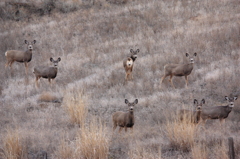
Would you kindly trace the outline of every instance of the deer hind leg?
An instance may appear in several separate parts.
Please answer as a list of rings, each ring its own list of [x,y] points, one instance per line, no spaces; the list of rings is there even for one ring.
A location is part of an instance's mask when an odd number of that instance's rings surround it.
[[[172,81],[173,76],[171,74],[170,76],[169,81],[174,89],[175,89],[175,87]]]
[[[119,133],[121,133],[122,127],[119,127]]]
[[[37,88],[39,88],[39,84],[38,81],[40,77],[36,77],[35,84]]]

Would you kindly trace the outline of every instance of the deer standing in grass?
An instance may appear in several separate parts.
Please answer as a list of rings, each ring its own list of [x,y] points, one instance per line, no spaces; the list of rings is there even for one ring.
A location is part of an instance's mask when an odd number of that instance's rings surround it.
[[[228,116],[229,114],[232,110],[234,106],[234,101],[237,100],[237,97],[230,98],[227,96],[225,96],[225,98],[228,102],[229,104],[225,106],[217,106],[209,107],[205,107],[202,109],[201,118],[203,121],[203,123],[205,123],[207,119],[219,119],[221,124],[224,120],[225,123],[225,120]]]
[[[135,52],[133,49],[130,49],[130,51],[131,55],[129,56],[125,59],[124,59],[123,63],[123,67],[124,67],[126,73],[125,78],[126,81],[134,79],[133,78],[132,72],[134,63],[137,58],[137,53],[141,52],[140,51],[138,48]]]
[[[125,128],[125,132],[127,132],[127,128],[131,128],[133,132],[134,118],[134,106],[138,103],[138,99],[135,99],[135,101],[131,103],[126,99],[125,98],[125,102],[128,106],[129,107],[128,112],[124,112],[120,111],[116,112],[112,115],[113,127],[113,132],[117,127],[118,125],[119,127],[119,133],[121,132],[122,128]]]
[[[160,87],[164,79],[168,76],[170,76],[169,82],[170,82],[173,88],[175,88],[175,87],[172,82],[172,77],[175,76],[185,76],[186,88],[188,85],[188,77],[191,73],[193,69],[194,61],[194,57],[190,57],[188,53],[186,53],[186,57],[190,58],[189,59],[189,63],[183,64],[166,64],[164,67],[164,76],[161,78]],[[194,56],[197,56],[197,53],[194,53]]]
[[[205,104],[205,99],[202,99],[200,104],[199,102],[198,104],[198,100],[196,99],[194,99],[194,105],[196,105],[196,110],[192,111],[193,110],[189,110],[181,109],[179,112],[181,122],[183,120],[188,120],[192,122],[193,123],[197,123],[195,124],[199,123],[200,119],[201,119],[202,105]]]
[[[5,52],[5,54],[7,61],[5,66],[7,69],[8,65],[11,69],[12,68],[12,64],[16,61],[16,62],[20,62],[25,64],[25,72],[27,76],[28,72],[28,62],[30,62],[32,58],[33,44],[37,43],[36,42],[36,40],[31,41],[33,42],[27,42],[29,41],[25,40],[25,44],[27,44],[27,50],[25,51],[13,50],[9,50]]]
[[[51,84],[51,81],[57,76],[58,68],[57,69],[58,64],[61,60],[60,56],[57,60],[54,60],[51,56],[50,60],[54,65],[54,67],[42,66],[38,66],[34,68],[34,72],[33,73],[35,74],[36,78],[36,86],[39,87],[38,82],[38,81],[41,77],[43,78],[47,78],[50,84]]]

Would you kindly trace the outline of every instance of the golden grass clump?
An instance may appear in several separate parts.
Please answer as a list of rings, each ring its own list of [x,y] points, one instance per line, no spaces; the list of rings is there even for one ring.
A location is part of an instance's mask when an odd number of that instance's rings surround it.
[[[80,125],[82,126],[84,124],[86,116],[87,116],[88,111],[86,101],[86,97],[80,92],[73,92],[71,93],[67,93],[64,98],[64,107],[65,107],[68,114],[69,114],[71,123],[75,123]]]
[[[7,129],[7,133],[6,136],[3,137],[3,143],[2,141],[3,147],[3,154],[1,154],[2,157],[8,159],[19,159],[24,158],[24,147],[21,142],[21,137],[18,131],[18,130]]]
[[[83,156],[79,158],[95,159],[100,158],[98,159],[103,159],[108,158],[109,150],[109,144],[110,144],[109,140],[109,136],[108,131],[106,127],[102,122],[102,121],[96,119],[92,119],[92,121],[90,121],[89,125],[85,125],[79,132],[77,136],[76,145],[76,149],[80,151],[77,153],[81,153],[79,154],[75,154],[78,156]]]
[[[206,159],[208,158],[207,151],[207,147],[206,147],[207,145],[203,143],[197,143],[195,142],[191,149],[192,157],[192,158],[197,159]]]
[[[184,118],[181,120],[178,118],[177,118],[172,121],[167,121],[166,126],[166,130],[167,136],[170,142],[170,146],[175,149],[177,150],[188,151],[190,150],[194,143],[194,138],[197,131],[197,125],[191,122],[192,121],[188,119],[190,118]]]

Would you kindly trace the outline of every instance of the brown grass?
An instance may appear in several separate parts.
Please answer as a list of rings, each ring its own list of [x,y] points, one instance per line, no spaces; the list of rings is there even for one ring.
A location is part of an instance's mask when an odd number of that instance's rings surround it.
[[[76,92],[68,93],[64,96],[64,106],[70,118],[70,122],[73,123],[80,125],[78,126],[83,126],[85,122],[87,114],[88,114],[88,108],[86,102],[86,98],[81,92],[77,91]]]
[[[23,144],[22,143],[22,139],[20,134],[18,130],[8,129],[7,130],[6,135],[4,137],[2,142],[3,144],[3,152],[2,157],[8,159],[23,159],[26,152],[25,153],[25,148]]]

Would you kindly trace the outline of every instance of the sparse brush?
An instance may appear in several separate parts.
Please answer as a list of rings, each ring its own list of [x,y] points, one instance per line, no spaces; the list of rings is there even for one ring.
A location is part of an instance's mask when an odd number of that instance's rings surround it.
[[[74,152],[69,143],[67,142],[63,139],[62,140],[57,150],[56,155],[58,158],[64,159],[75,158],[73,157],[74,153]]]
[[[88,112],[87,105],[85,101],[86,101],[86,97],[80,92],[74,92],[70,93],[67,93],[64,98],[64,106],[66,109],[66,110],[70,117],[71,122],[74,123],[79,124],[81,127],[84,124],[85,120],[86,117]]]
[[[3,143],[2,141],[3,147],[3,154],[1,154],[2,157],[8,159],[19,159],[24,158],[24,147],[21,142],[21,136],[17,130],[8,129],[6,134],[7,135],[3,137]]]
[[[207,159],[208,157],[207,153],[207,149],[206,144],[202,143],[197,143],[195,142],[191,149],[192,157],[194,159]]]
[[[173,149],[180,150],[185,152],[190,150],[194,143],[194,139],[196,132],[197,128],[196,124],[192,123],[190,119],[189,121],[188,118],[184,118],[181,120],[177,118],[173,121],[167,121],[166,125],[166,129],[168,140],[169,138],[170,145]]]
[[[98,159],[96,158],[103,159],[108,158],[109,148],[109,135],[105,125],[102,122],[102,121],[96,119],[92,119],[92,121],[90,121],[89,125],[85,125],[85,126],[81,128],[81,131],[79,131],[76,143],[76,149],[80,151],[79,152],[77,152],[81,154],[76,154],[75,158],[79,158]]]
[[[148,147],[142,146],[138,143],[136,143],[134,147],[130,150],[129,155],[131,159],[161,159],[161,149],[159,146],[157,150],[153,149],[152,147]]]

